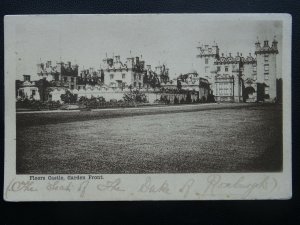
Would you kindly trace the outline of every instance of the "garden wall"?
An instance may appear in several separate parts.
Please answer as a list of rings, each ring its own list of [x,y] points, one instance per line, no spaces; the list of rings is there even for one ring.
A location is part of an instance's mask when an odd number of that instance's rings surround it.
[[[181,103],[182,101],[186,102],[188,98],[191,102],[196,102],[199,98],[197,93],[189,93],[191,94],[183,93],[166,93],[146,91],[139,92],[145,94],[149,103],[154,103],[158,101],[165,100],[163,101],[170,103],[168,104]],[[123,100],[123,97],[125,93],[131,93],[128,91],[92,91],[88,90],[84,91],[83,90],[79,91],[75,90],[77,91],[73,91],[72,90],[73,94],[77,94],[77,99],[80,99],[80,97],[85,97],[89,99],[93,97],[101,97],[105,98],[106,101],[115,100],[120,101],[118,100]],[[66,93],[63,89],[59,91],[53,91],[50,93],[52,97],[51,98],[52,101],[61,101],[61,95]]]

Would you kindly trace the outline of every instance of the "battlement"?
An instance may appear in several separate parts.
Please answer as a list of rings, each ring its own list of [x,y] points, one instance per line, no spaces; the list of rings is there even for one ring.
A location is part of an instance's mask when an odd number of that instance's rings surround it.
[[[60,74],[63,76],[77,76],[78,74],[78,66],[77,64],[73,64],[73,66],[69,60],[67,63],[62,62],[57,62],[55,66],[52,66],[52,62],[50,61],[45,62],[47,63],[38,63],[37,66],[37,74],[40,76],[49,75]]]
[[[279,52],[278,53],[278,48],[277,44],[278,44],[277,40],[275,38],[275,36],[271,46],[269,46],[269,42],[268,40],[264,40],[263,46],[261,46],[261,44],[258,39],[257,42],[255,44],[255,52],[256,56],[258,54],[278,54]]]

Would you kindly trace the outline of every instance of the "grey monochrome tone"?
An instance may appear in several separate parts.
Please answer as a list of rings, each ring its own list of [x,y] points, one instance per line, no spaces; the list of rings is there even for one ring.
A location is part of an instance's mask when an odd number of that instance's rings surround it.
[[[43,17],[38,21],[32,18],[30,23],[20,22],[16,29],[18,36],[16,46],[16,123],[17,160],[16,169],[18,174],[143,173],[198,173],[221,172],[282,172],[282,68],[282,21],[245,20],[235,21],[197,21],[197,16],[183,15],[179,16],[143,15],[109,16],[73,18],[63,21],[57,17]]]

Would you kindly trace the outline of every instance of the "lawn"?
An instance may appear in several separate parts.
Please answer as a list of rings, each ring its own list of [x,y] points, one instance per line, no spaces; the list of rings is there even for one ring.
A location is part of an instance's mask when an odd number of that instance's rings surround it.
[[[67,114],[23,114],[17,116],[17,174],[42,174],[99,173],[103,174],[110,173],[195,173],[218,172],[269,172],[282,171],[282,118],[280,105],[254,105],[250,107],[224,108],[203,110],[183,110],[163,111],[159,113],[137,113],[131,112],[126,114],[122,111],[112,113],[107,112],[74,112]],[[86,115],[77,120],[78,115]],[[74,118],[64,120],[61,118]],[[57,120],[53,120],[56,116]]]

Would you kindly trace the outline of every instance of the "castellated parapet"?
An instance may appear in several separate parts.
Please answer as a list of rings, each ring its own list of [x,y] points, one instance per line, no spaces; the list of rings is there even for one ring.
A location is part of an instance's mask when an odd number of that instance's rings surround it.
[[[200,58],[199,63],[197,67],[198,72],[202,77],[206,79],[211,83],[213,82],[213,75],[211,72],[214,68],[214,62],[219,59],[219,48],[217,44],[215,42],[212,46],[208,45],[202,45],[198,47],[197,48],[199,53],[196,58]]]

